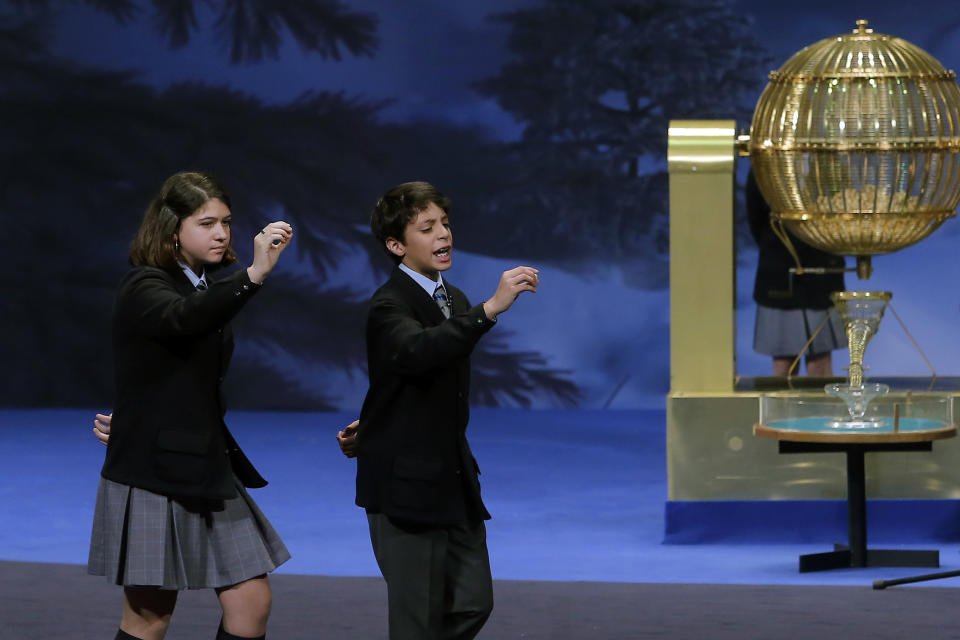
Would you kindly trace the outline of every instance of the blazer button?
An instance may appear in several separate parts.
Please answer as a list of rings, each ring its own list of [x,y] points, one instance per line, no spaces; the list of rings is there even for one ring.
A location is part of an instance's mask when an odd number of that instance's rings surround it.
[[[246,291],[247,290],[249,289],[249,285],[245,284],[243,284],[242,287],[242,289]]]

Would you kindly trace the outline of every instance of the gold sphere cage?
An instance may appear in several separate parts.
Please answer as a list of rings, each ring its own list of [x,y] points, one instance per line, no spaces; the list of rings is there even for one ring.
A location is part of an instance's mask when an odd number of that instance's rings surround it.
[[[954,71],[948,71],[927,52],[899,38],[873,32],[863,19],[852,33],[824,39],[797,52],[778,70],[770,73],[770,80],[756,105],[747,146],[758,185],[772,208],[772,217],[806,243],[832,253],[857,256],[861,278],[870,275],[869,255],[892,252],[920,241],[955,214],[960,196],[960,93]]]

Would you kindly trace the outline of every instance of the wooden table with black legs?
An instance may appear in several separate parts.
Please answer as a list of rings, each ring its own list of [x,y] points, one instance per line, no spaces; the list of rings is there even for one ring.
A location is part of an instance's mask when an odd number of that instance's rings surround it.
[[[755,424],[754,435],[778,440],[780,454],[841,452],[846,454],[848,522],[848,545],[836,544],[833,551],[803,555],[799,559],[799,572],[807,572],[843,568],[869,567],[939,567],[939,550],[925,550],[869,549],[867,543],[866,500],[864,454],[872,452],[895,451],[931,451],[933,440],[954,437],[957,427],[951,426],[933,430],[871,433],[793,431]]]

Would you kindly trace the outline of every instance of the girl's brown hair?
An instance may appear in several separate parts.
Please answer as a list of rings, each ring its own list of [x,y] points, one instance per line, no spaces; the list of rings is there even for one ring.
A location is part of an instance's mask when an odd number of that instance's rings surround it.
[[[165,181],[159,193],[155,196],[146,210],[138,232],[131,244],[129,256],[130,263],[136,266],[150,266],[168,269],[175,268],[180,258],[174,234],[178,233],[183,219],[191,215],[212,199],[219,199],[230,209],[230,197],[210,174],[194,171],[185,171],[174,174]],[[232,246],[232,235],[220,263],[207,265],[208,271],[237,262],[237,258]]]

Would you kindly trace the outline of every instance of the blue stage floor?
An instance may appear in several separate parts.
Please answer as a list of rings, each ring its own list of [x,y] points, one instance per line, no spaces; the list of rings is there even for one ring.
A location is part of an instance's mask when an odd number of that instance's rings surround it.
[[[836,538],[826,527],[822,539],[799,545],[749,536],[726,544],[663,544],[666,491],[665,411],[539,411],[475,409],[468,434],[480,465],[485,499],[494,519],[487,525],[492,565],[495,579],[743,584],[870,585],[876,579],[892,579],[936,570],[905,568],[841,570],[802,574],[797,572],[797,555],[828,550]],[[279,572],[336,576],[378,576],[362,511],[353,505],[354,462],[340,456],[334,432],[354,418],[352,414],[231,412],[227,420],[242,446],[271,484],[251,493],[285,540],[294,557]],[[85,564],[98,473],[105,449],[90,434],[94,409],[76,410],[0,410],[0,524],[0,560]],[[960,569],[960,544],[908,538],[886,548],[940,548],[942,571]],[[958,578],[922,584],[929,586],[958,586]]]

